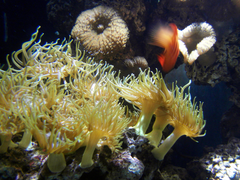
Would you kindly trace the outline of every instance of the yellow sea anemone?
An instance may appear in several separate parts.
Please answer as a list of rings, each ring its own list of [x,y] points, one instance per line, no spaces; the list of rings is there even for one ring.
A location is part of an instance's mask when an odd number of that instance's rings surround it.
[[[114,152],[117,148],[121,148],[121,144],[119,141],[122,137],[122,132],[127,126],[130,122],[130,120],[124,116],[126,110],[119,104],[117,100],[112,100],[106,101],[104,98],[99,101],[86,100],[82,107],[78,106],[79,110],[83,116],[84,121],[88,122],[87,127],[88,131],[90,132],[84,143],[86,147],[84,152],[80,166],[83,168],[91,167],[94,163],[92,159],[93,155],[95,149],[100,147],[106,145]]]
[[[81,42],[84,48],[88,52],[93,55],[102,54],[107,54],[112,53],[118,51],[126,46],[127,41],[129,37],[129,32],[126,24],[124,21],[113,8],[108,7],[104,6],[98,6],[90,10],[86,10],[79,15],[73,28],[71,34],[74,39]]]
[[[0,118],[0,140],[1,144],[0,149],[0,154],[3,153],[7,152],[8,147],[17,147],[18,145],[12,142],[12,136],[20,132],[23,132],[25,128],[25,124],[19,118],[15,116],[10,113],[5,110],[4,111],[0,110],[1,115]]]
[[[158,107],[154,113],[155,115],[155,121],[153,125],[152,130],[152,131],[144,136],[147,138],[148,138],[150,144],[156,147],[158,147],[162,138],[162,133],[163,131],[170,122],[172,119],[172,115],[170,111],[170,109],[166,108]]]
[[[168,90],[160,72],[158,71],[154,73],[148,69],[144,71],[140,70],[140,73],[136,79],[134,75],[132,75],[126,78],[122,81],[116,81],[116,79],[113,79],[113,85],[116,89],[116,93],[117,93],[124,98],[129,102],[138,107],[141,111],[139,119],[137,123],[134,127],[137,133],[138,134],[144,136],[151,120],[153,114],[158,107],[167,107],[171,105],[173,100],[172,92]]]
[[[185,135],[191,138],[204,136],[206,134],[201,134],[202,131],[205,126],[206,121],[203,118],[202,103],[199,104],[199,108],[196,104],[195,99],[191,103],[191,96],[189,92],[184,96],[184,89],[191,84],[189,82],[185,87],[180,90],[176,85],[175,91],[174,104],[172,109],[171,110],[171,119],[168,123],[174,127],[174,128],[173,132],[169,135],[159,147],[155,147],[152,151],[153,154],[155,158],[159,160],[163,160],[164,157],[169,150],[178,139],[180,137],[184,135]]]
[[[70,76],[70,80],[71,92],[76,97],[74,98],[79,99],[79,103],[82,103],[83,95],[85,99],[89,99],[94,100],[92,99],[99,100],[105,97],[105,100],[110,99],[113,95],[114,94],[116,95],[110,86],[109,80],[107,79],[111,78],[109,77],[114,75],[114,73],[112,73],[113,66],[99,62],[101,63],[92,63],[87,66],[84,66],[80,68],[78,72],[74,77]],[[118,99],[117,95],[114,99]]]
[[[170,124],[174,117],[173,111],[175,110],[176,106],[173,102],[176,102],[177,99],[174,99],[170,106],[164,107],[158,107],[154,113],[156,118],[152,128],[152,131],[144,136],[149,139],[151,145],[158,147],[162,138],[162,133],[165,128],[168,124]],[[180,94],[175,92],[179,92],[179,89],[177,85],[174,89],[174,86],[172,86],[172,92],[173,96],[175,94],[178,96],[173,98],[175,98],[177,98],[178,102],[179,102],[184,99],[181,99],[182,96],[178,95]],[[181,92],[185,92],[183,91],[190,85],[191,81],[183,87],[181,88]]]
[[[29,77],[38,77],[41,79],[54,79],[63,80],[66,84],[66,79],[69,75],[73,76],[78,73],[78,68],[83,66],[87,66],[92,63],[90,58],[85,58],[85,53],[79,50],[79,42],[75,46],[75,52],[74,57],[71,46],[72,41],[63,40],[59,46],[58,42],[58,38],[55,42],[49,43],[45,43],[44,45],[40,45],[42,35],[39,41],[35,42],[37,38],[39,31],[39,26],[36,32],[32,34],[32,36],[30,40],[22,44],[22,48],[17,51],[12,53],[11,58],[13,63],[18,69],[13,70],[17,72],[22,72]],[[10,67],[9,58],[9,54],[7,58]],[[87,63],[83,62],[83,60],[87,60]]]
[[[72,104],[71,95],[66,94],[63,90],[60,89],[62,86],[54,80],[48,80],[44,84],[40,83],[38,88],[37,88],[30,94],[24,94],[21,98],[17,103],[19,108],[15,111],[20,119],[25,123],[26,128],[30,130],[31,133],[39,144],[40,147],[45,150],[45,152],[49,154],[48,167],[53,172],[58,172],[62,171],[65,167],[66,163],[63,154],[70,153],[76,151],[83,143],[83,141],[87,135],[86,126],[84,122],[81,117],[81,115],[78,111],[74,109],[75,105]],[[62,163],[56,164],[56,160],[59,160],[60,157]],[[49,98],[51,94],[52,98]]]
[[[11,139],[13,135],[20,132],[24,132],[23,139],[19,142],[19,146],[23,148],[27,148],[31,141],[31,135],[28,136],[29,132],[25,127],[24,122],[20,120],[16,113],[12,110],[19,108],[16,103],[22,95],[32,91],[38,83],[38,77],[28,79],[28,75],[21,73],[15,73],[14,69],[10,68],[6,71],[0,70],[0,111],[1,115],[0,124],[0,129],[1,143],[2,143],[0,152],[6,152],[8,147],[18,146],[12,143]]]
[[[130,121],[125,115],[126,109],[121,106],[118,102],[119,97],[111,87],[109,79],[113,78],[112,66],[102,63],[94,63],[92,59],[88,59],[84,62],[76,46],[76,56],[72,57],[70,42],[63,41],[61,45],[57,45],[57,42],[53,43],[47,43],[41,47],[40,42],[35,42],[38,31],[32,35],[31,40],[24,43],[19,51],[12,53],[12,62],[19,69],[12,69],[8,59],[9,71],[0,70],[0,89],[1,93],[0,100],[0,111],[2,112],[0,122],[1,144],[0,151],[5,152],[7,147],[11,145],[11,136],[19,132],[24,131],[23,139],[31,140],[31,134],[39,145],[49,156],[47,164],[51,172],[61,172],[66,166],[64,155],[75,151],[84,144],[86,147],[82,162],[82,167],[87,167],[92,159],[88,154],[95,150],[94,141],[98,146],[107,145],[114,151],[122,145],[119,141],[123,129],[126,128]],[[21,141],[19,144],[24,145],[27,143]]]
[[[190,65],[201,55],[205,53],[210,50],[211,47],[215,44],[216,40],[216,35],[212,26],[205,22],[201,22],[203,23],[194,23],[188,26],[184,29],[182,30],[178,30],[179,44],[179,46],[180,50],[184,57],[184,62],[190,64]]]

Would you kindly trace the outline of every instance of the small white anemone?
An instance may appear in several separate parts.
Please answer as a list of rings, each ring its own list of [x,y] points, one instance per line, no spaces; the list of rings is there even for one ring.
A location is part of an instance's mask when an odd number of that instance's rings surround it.
[[[200,22],[202,23],[194,23],[188,26],[184,29],[182,30],[178,30],[179,44],[179,48],[184,57],[184,62],[190,64],[191,66],[193,62],[201,55],[205,53],[210,50],[211,47],[215,44],[216,40],[216,35],[214,30],[212,26],[209,24],[205,22]],[[191,52],[190,54],[188,53]]]

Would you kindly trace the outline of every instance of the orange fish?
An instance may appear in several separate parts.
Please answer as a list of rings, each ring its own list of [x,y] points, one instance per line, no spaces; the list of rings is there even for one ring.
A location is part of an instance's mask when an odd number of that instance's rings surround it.
[[[148,44],[150,44],[164,48],[164,50],[163,54],[158,55],[158,60],[160,63],[162,67],[163,72],[167,73],[168,72],[175,66],[176,61],[179,54],[178,34],[177,26],[174,24],[172,23],[167,26],[168,25],[162,25],[154,28],[151,33],[152,40],[153,41]]]

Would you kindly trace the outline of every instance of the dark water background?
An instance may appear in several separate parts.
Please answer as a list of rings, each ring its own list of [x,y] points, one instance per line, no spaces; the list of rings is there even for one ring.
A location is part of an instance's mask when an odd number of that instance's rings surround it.
[[[0,28],[1,26],[0,35],[0,55],[1,63],[4,63],[5,61],[6,54],[10,54],[14,51],[20,49],[23,42],[30,40],[31,34],[35,32],[38,26],[41,26],[40,32],[45,34],[43,37],[42,42],[49,42],[54,41],[59,37],[55,33],[56,31],[48,20],[46,10],[46,5],[47,1],[43,0],[29,1],[25,0],[21,1],[15,0],[6,0],[5,2],[1,0],[0,9],[1,9],[0,20]],[[7,32],[4,31],[7,30]]]

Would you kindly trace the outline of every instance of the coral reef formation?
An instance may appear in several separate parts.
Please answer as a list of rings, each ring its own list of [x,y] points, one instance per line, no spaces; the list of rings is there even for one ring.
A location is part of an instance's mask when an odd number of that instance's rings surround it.
[[[211,44],[205,44],[208,49],[195,50],[199,59],[192,64],[193,57],[182,50],[175,68],[185,58],[187,75],[197,84],[209,85],[213,86],[223,80],[233,91],[231,98],[235,105],[223,118],[221,124],[224,143],[234,136],[240,136],[237,129],[238,123],[238,110],[240,106],[239,61],[239,29],[234,28],[240,24],[230,25],[229,32],[223,33],[215,28],[217,23],[226,25],[222,20],[229,20],[229,24],[239,21],[237,11],[237,0],[221,0],[216,5],[211,1],[195,1],[165,0],[157,1],[99,0],[91,1],[79,0],[75,1],[49,0],[47,9],[49,19],[61,34],[62,32],[68,35],[79,13],[87,9],[91,9],[100,5],[116,10],[119,18],[125,21],[121,27],[128,27],[128,36],[124,46],[118,46],[110,48],[104,43],[100,43],[105,49],[98,48],[94,51],[89,50],[90,54],[101,54],[100,59],[105,56],[110,60],[116,60],[115,69],[120,64],[135,74],[122,79],[118,73],[113,72],[113,67],[102,62],[96,63],[84,57],[77,48],[72,50],[73,44],[66,41],[59,44],[56,42],[44,45],[33,40],[23,44],[22,49],[7,57],[13,61],[7,71],[0,70],[0,108],[1,116],[0,129],[1,175],[5,170],[23,175],[23,171],[35,169],[40,169],[39,173],[62,172],[66,174],[77,171],[76,176],[81,176],[84,172],[83,168],[88,168],[85,172],[93,170],[95,172],[99,171],[110,179],[114,179],[118,173],[133,179],[138,179],[145,175],[150,177],[159,167],[145,165],[146,160],[151,161],[158,166],[151,153],[160,149],[154,156],[161,160],[169,149],[164,146],[169,142],[174,143],[177,138],[184,134],[190,137],[200,136],[205,123],[203,119],[202,104],[197,105],[190,97],[190,92],[183,94],[188,85],[179,90],[175,85],[172,89],[164,87],[164,83],[157,77],[159,70],[154,73],[146,68],[149,66],[160,69],[160,65],[155,67],[158,58],[153,58],[160,50],[147,46],[144,38],[146,27],[152,21],[160,19],[169,23],[175,23],[181,29],[194,22],[211,22],[218,36],[218,41],[209,51],[205,53],[214,43],[215,32],[205,33],[210,36]],[[216,152],[219,156],[213,155],[207,160],[213,164],[208,166],[208,170],[212,177],[220,179],[224,178],[235,179],[239,178],[238,155],[234,155],[225,161],[221,153]],[[129,111],[125,103],[118,103],[124,99],[132,104],[138,113]],[[146,118],[145,113],[148,109],[146,104],[155,105],[160,107],[153,107],[154,111]],[[16,163],[15,169],[8,166],[2,168],[8,159]],[[167,126],[173,128],[173,133],[167,136],[162,132]],[[206,23],[195,23],[191,30],[201,29],[200,26]],[[108,58],[107,53],[101,53],[107,49],[111,53],[115,54],[113,59]],[[134,134],[134,138],[130,139],[126,137],[126,132]],[[192,39],[181,36],[185,43]],[[82,40],[90,44],[89,47],[95,47],[93,42]],[[96,29],[100,31],[105,27],[101,24]],[[32,145],[35,152],[24,151],[30,149]],[[118,114],[118,118],[114,116],[108,113]],[[100,129],[98,122],[105,127]],[[135,135],[134,127],[137,133],[144,136]],[[161,106],[155,101],[162,101]],[[106,176],[106,169],[111,172]],[[220,22],[212,23],[213,19]],[[191,52],[191,48],[187,47],[188,52]],[[230,123],[228,119],[236,120]],[[33,136],[35,142],[30,142]],[[188,130],[183,132],[182,127]],[[27,166],[20,167],[21,163]],[[84,49],[88,50],[87,44]],[[129,141],[126,146],[126,139]],[[102,117],[106,117],[104,122]],[[41,155],[36,155],[39,151]],[[153,173],[148,176],[148,172]]]
[[[123,49],[126,45],[129,35],[128,28],[126,24],[114,9],[109,7],[103,6],[98,6],[90,10],[86,10],[79,15],[73,28],[71,34],[74,39],[81,42],[85,50],[92,55],[103,54],[103,55],[115,52]]]
[[[231,138],[227,144],[222,144],[218,146],[215,150],[210,152],[202,158],[199,161],[198,165],[195,165],[191,164],[191,165],[194,170],[194,174],[195,173],[199,174],[199,178],[204,178],[220,180],[225,179],[239,179],[240,175],[240,162],[239,149],[240,143],[239,139],[235,138]]]

